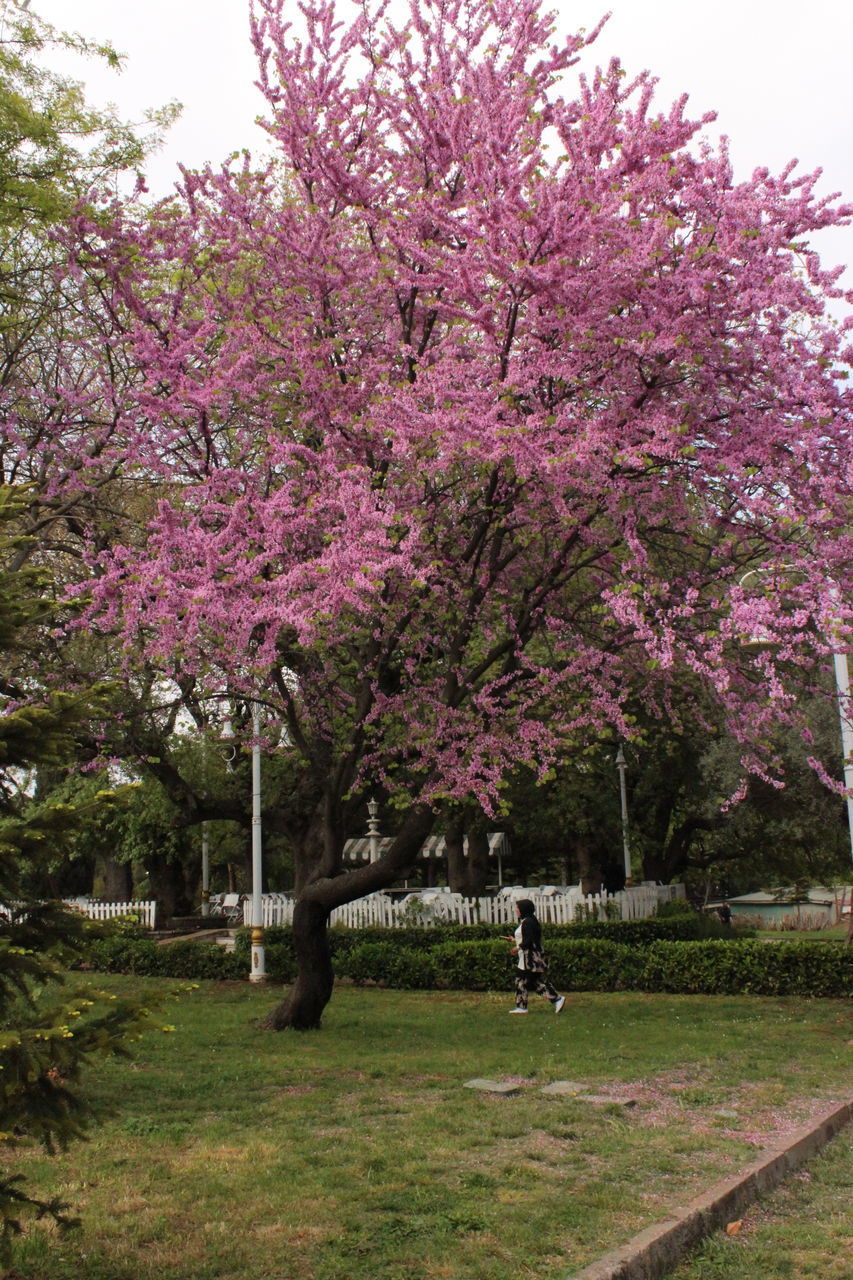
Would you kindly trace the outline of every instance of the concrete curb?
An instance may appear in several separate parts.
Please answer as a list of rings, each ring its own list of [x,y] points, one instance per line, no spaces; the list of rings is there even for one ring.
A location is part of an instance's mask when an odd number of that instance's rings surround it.
[[[706,1236],[737,1219],[754,1200],[777,1185],[785,1176],[814,1154],[853,1118],[853,1100],[834,1108],[781,1143],[766,1149],[758,1159],[737,1175],[719,1182],[707,1192],[675,1210],[662,1222],[642,1231],[629,1242],[565,1280],[659,1280]]]

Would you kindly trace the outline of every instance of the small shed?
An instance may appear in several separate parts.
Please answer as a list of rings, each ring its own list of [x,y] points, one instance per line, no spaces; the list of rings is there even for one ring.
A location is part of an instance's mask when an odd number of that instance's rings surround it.
[[[815,887],[795,899],[794,889],[779,889],[771,892],[759,891],[725,899],[731,907],[732,919],[759,918],[769,926],[795,921],[819,927],[836,923],[841,917],[843,904],[850,903],[853,887],[842,887],[836,888]],[[722,901],[708,903],[708,911],[715,911],[722,905]]]

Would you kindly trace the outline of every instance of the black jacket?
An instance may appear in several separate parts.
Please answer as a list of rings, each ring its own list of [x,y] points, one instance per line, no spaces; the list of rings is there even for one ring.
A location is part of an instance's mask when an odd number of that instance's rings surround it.
[[[522,949],[541,951],[542,947],[541,927],[538,919],[534,916],[525,916],[520,920],[522,943]]]
[[[534,915],[526,915],[521,918],[520,923],[521,936],[520,955],[522,963],[520,967],[527,973],[541,974],[548,968],[547,961],[542,951],[541,934],[541,927]]]

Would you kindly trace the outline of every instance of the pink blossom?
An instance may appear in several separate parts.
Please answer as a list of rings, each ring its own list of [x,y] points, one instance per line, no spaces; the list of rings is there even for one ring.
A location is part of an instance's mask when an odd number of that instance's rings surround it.
[[[57,501],[120,475],[134,515],[107,549],[95,548],[77,591],[88,599],[86,624],[120,635],[129,655],[195,674],[204,686],[261,695],[288,728],[287,742],[344,795],[377,778],[398,803],[475,796],[493,810],[513,768],[546,769],[607,731],[629,736],[628,697],[670,716],[678,682],[700,681],[745,745],[745,768],[767,772],[759,744],[773,718],[796,718],[792,674],[825,659],[849,628],[851,449],[850,349],[825,308],[842,290],[808,245],[815,230],[850,223],[851,207],[816,195],[816,175],[760,170],[738,183],[726,152],[703,145],[682,100],[658,109],[650,76],[625,77],[619,63],[569,79],[594,37],[560,36],[528,0],[414,2],[402,26],[382,7],[360,9],[350,22],[332,2],[309,0],[288,25],[282,0],[255,0],[252,30],[278,163],[257,172],[246,162],[184,175],[181,197],[154,207],[115,208],[107,226],[80,213],[66,233],[72,268],[85,278],[97,338],[74,336],[59,385],[44,402],[40,457]],[[10,423],[9,447],[23,448]]]

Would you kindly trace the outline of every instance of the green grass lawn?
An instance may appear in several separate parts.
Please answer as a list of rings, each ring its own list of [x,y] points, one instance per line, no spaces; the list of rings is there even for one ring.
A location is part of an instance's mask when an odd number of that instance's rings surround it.
[[[718,1233],[704,1241],[694,1256],[671,1273],[669,1280],[779,1280],[850,1280],[853,1251],[851,1208],[853,1204],[853,1136],[848,1128],[840,1133],[808,1166],[797,1171],[770,1195],[747,1211],[736,1234]]]
[[[804,930],[758,929],[755,935],[760,938],[786,942],[809,941],[837,942],[846,940],[848,927],[845,922],[820,929]]]
[[[853,1029],[848,1001],[577,993],[558,1017],[539,999],[526,1018],[509,1018],[506,994],[416,993],[346,987],[337,989],[321,1032],[274,1034],[256,1027],[279,993],[242,984],[209,983],[163,1008],[162,1021],[176,1030],[146,1035],[132,1063],[105,1063],[89,1076],[89,1091],[110,1113],[89,1141],[52,1160],[33,1151],[17,1161],[33,1188],[66,1197],[83,1219],[83,1227],[62,1239],[45,1225],[31,1225],[17,1248],[15,1271],[27,1280],[435,1280],[562,1279],[753,1158],[757,1150],[849,1095]],[[615,1099],[604,1106],[540,1093],[542,1084],[570,1079]],[[521,1091],[511,1098],[484,1094],[462,1087],[472,1076],[516,1081]],[[112,991],[162,990],[167,984],[154,979],[100,978]],[[616,1099],[636,1098],[629,1110]]]

